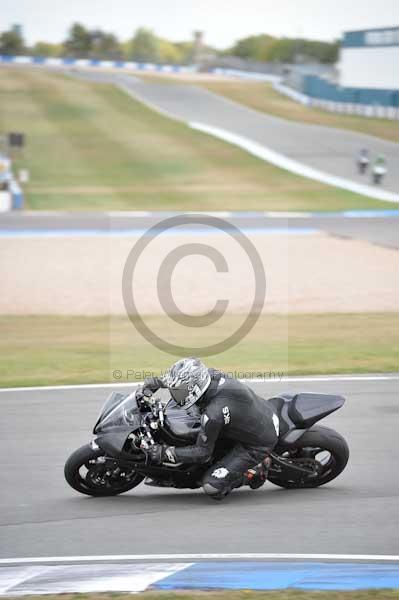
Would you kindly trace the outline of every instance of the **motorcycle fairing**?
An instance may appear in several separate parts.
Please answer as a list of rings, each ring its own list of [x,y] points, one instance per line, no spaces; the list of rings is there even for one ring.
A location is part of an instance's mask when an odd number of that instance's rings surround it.
[[[125,445],[128,433],[126,432],[126,428],[121,428],[120,431],[114,431],[107,433],[101,433],[96,437],[95,441],[98,446],[108,454],[113,457],[117,457],[120,455],[124,455],[123,449]],[[126,455],[126,458],[132,460],[132,455]]]
[[[121,394],[117,392],[113,392],[106,401],[102,409],[99,417],[93,429],[94,434],[104,433],[111,430],[115,431],[119,428],[124,428],[125,432],[129,428],[132,430],[137,429],[140,425],[141,418],[139,408],[136,400],[134,394]]]

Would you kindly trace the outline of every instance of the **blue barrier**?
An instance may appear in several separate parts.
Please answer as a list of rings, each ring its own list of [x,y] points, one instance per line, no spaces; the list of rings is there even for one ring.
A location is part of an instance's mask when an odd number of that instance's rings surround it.
[[[137,63],[129,61],[117,60],[81,59],[69,57],[17,56],[9,55],[0,55],[0,63],[28,64],[44,66],[50,66],[53,68],[57,66],[71,66],[99,67],[107,68],[112,67],[133,70],[137,69],[143,71],[150,71],[171,72],[180,73],[195,72],[198,68],[193,65],[175,65],[171,64]]]
[[[310,97],[328,101],[367,105],[374,105],[390,107],[399,107],[399,90],[374,89],[368,88],[345,88],[314,75],[305,75],[303,79],[303,93]]]

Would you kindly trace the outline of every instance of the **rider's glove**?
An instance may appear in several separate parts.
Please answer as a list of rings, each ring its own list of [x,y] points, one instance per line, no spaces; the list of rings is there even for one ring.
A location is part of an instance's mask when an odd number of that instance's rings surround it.
[[[150,446],[147,451],[150,458],[153,463],[160,464],[164,462],[176,463],[176,458],[173,446],[168,446],[157,444]]]
[[[137,401],[139,405],[144,405],[147,398],[151,397],[152,395],[152,391],[147,388],[143,386],[141,386],[136,390],[135,394],[135,398]]]

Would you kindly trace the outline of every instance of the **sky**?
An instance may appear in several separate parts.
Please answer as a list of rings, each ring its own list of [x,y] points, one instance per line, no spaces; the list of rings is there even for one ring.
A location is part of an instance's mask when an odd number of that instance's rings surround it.
[[[114,33],[122,40],[130,38],[137,27],[142,26],[152,29],[157,35],[176,41],[191,39],[193,30],[204,30],[206,43],[219,48],[229,47],[236,39],[264,32],[275,36],[298,37],[325,40],[332,40],[340,37],[344,30],[399,26],[399,0],[144,0],[0,0],[0,31],[7,29],[14,23],[22,24],[26,41],[30,44],[40,40],[59,42],[65,39],[68,29],[72,22],[79,21],[89,28],[100,28]]]

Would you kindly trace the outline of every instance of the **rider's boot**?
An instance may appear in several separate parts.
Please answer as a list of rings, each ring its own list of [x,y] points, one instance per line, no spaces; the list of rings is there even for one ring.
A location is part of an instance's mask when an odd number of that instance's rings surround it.
[[[267,479],[268,473],[271,463],[270,457],[266,457],[264,460],[253,468],[249,469],[244,475],[244,485],[248,485],[252,489],[257,489],[264,485]]]

